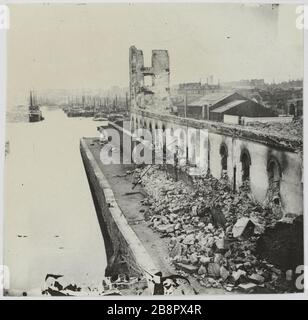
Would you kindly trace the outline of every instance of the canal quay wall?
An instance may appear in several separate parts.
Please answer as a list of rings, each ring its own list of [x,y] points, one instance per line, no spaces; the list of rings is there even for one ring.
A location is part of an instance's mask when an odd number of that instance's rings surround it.
[[[136,277],[154,275],[158,271],[151,257],[144,247],[136,234],[129,225],[127,220],[117,202],[114,194],[107,180],[83,137],[80,141],[80,150],[95,205],[98,218],[104,239],[107,258],[106,276],[112,276],[121,273],[125,273]]]

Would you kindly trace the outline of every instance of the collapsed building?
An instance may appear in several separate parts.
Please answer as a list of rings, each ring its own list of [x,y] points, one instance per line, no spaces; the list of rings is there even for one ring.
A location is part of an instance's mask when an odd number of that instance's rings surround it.
[[[171,114],[169,54],[167,50],[152,50],[152,65],[148,67],[144,66],[143,52],[132,45],[129,52],[131,112],[131,130],[146,129],[153,133],[156,128],[165,132],[168,128],[171,132],[180,129],[187,133],[191,148],[196,148],[200,142],[200,130],[189,135],[189,128],[208,130],[208,134],[205,142],[207,153],[203,158],[201,162],[196,159],[198,152],[194,150],[187,150],[187,164],[193,167],[199,166],[203,172],[209,172],[218,180],[224,172],[236,191],[244,184],[249,182],[251,193],[258,202],[263,203],[271,196],[280,205],[285,216],[290,215],[294,216],[303,214],[302,143],[302,139],[285,135],[284,132],[275,132],[257,126],[251,127],[244,127],[202,119],[192,119],[175,116]],[[150,77],[153,85],[145,85],[145,77]],[[249,110],[253,107],[249,103]]]

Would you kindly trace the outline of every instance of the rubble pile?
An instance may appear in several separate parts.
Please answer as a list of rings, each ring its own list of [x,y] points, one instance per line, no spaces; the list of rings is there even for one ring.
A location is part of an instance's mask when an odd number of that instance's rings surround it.
[[[267,134],[280,137],[286,139],[292,140],[300,142],[300,145],[302,149],[303,133],[303,119],[297,119],[288,123],[280,122],[270,122],[266,123],[256,122],[249,123],[246,128],[252,128],[260,131]]]
[[[277,122],[278,123],[272,122],[268,123],[258,122],[251,122],[244,126],[239,125],[235,124],[215,123],[211,123],[210,127],[212,131],[221,134],[240,138],[243,137],[254,140],[258,141],[262,141],[274,146],[286,148],[298,152],[302,152],[303,148],[303,124],[302,119],[297,119],[289,123]]]
[[[257,241],[266,228],[274,226],[281,217],[277,217],[270,207],[266,207],[256,202],[250,193],[248,184],[244,185],[239,192],[233,193],[227,179],[223,177],[220,181],[208,174],[194,180],[194,188],[189,187],[182,181],[176,182],[158,167],[148,171],[144,176],[141,169],[136,169],[134,173],[135,179],[139,178],[148,196],[141,202],[149,207],[145,214],[145,219],[149,221],[149,226],[164,237],[170,238],[169,245],[169,251],[171,262],[185,275],[190,274],[198,279],[201,285],[206,287],[223,288],[229,291],[237,289],[247,293],[254,292],[285,292],[291,289],[285,285],[284,276],[281,270],[258,256],[256,252],[256,245]]]
[[[249,123],[248,126],[254,127],[254,128],[262,130],[266,130],[267,132],[275,134],[276,133],[280,134],[284,136],[286,135],[292,139],[296,138],[298,139],[302,139],[303,137],[303,119],[298,119],[292,121],[288,123],[278,122],[267,122],[269,123],[253,122]]]

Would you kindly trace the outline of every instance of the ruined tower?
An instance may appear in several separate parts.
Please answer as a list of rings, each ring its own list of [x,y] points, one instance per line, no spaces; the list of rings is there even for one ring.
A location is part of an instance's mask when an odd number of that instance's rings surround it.
[[[131,108],[136,108],[145,109],[153,112],[164,113],[169,112],[170,108],[170,83],[169,56],[167,50],[152,50],[152,62],[150,67],[144,67],[144,60],[142,50],[138,50],[135,46],[131,46],[129,50],[129,64],[130,88]],[[151,85],[145,85],[145,77],[152,77]]]

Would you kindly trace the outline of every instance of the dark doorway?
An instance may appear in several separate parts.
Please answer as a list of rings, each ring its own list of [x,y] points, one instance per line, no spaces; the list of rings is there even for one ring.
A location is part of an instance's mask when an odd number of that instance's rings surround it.
[[[166,131],[165,133],[166,129],[164,125],[162,126],[163,142],[163,162],[166,163]]]
[[[234,167],[233,170],[233,190],[235,193],[236,189],[236,167]]]
[[[295,106],[292,102],[289,107],[289,114],[295,116]]]
[[[281,172],[281,168],[279,163],[277,159],[271,156],[268,162],[267,168],[269,183],[269,192],[271,192],[273,194],[278,195],[280,191]]]
[[[240,160],[242,164],[242,182],[249,181],[250,179],[250,169],[251,161],[249,153],[247,150],[243,150],[241,156]]]
[[[224,144],[222,144],[220,148],[221,162],[221,164],[222,172],[227,170],[227,166],[228,152],[227,146]]]

